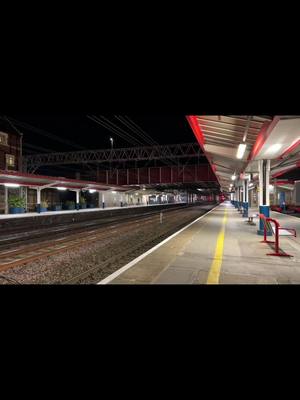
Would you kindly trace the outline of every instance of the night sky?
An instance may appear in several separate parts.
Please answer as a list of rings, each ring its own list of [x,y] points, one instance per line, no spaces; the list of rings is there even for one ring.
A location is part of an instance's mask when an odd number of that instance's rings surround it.
[[[70,151],[107,148],[111,146],[109,138],[113,136],[114,142],[114,148],[123,147],[132,147],[133,144],[113,132],[89,119],[87,115],[96,115],[94,114],[65,114],[49,115],[19,114],[6,115],[16,128],[23,133],[24,154],[60,151]],[[126,115],[155,141],[160,144],[167,144],[191,142],[196,141],[191,129],[184,115]],[[113,115],[102,115],[100,112],[96,117],[105,117],[106,121],[101,118],[106,124],[108,120],[122,129],[144,145],[149,145],[146,140],[127,127]],[[14,129],[10,125],[9,129]],[[29,126],[22,124],[29,124]]]

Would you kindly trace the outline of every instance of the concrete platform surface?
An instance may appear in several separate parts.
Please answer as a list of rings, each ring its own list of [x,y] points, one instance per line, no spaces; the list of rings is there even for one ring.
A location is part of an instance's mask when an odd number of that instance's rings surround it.
[[[177,202],[179,203],[159,204],[152,204],[146,205],[144,204],[132,206],[115,207],[95,208],[91,208],[75,210],[50,211],[43,212],[39,213],[35,212],[31,212],[18,214],[0,214],[0,220],[5,219],[23,218],[32,217],[40,217],[52,215],[55,215],[64,214],[62,215],[75,213],[76,214],[81,213],[85,213],[99,211],[105,211],[121,209],[129,209],[147,207],[154,207],[163,205],[165,206],[177,204],[185,204],[181,202]]]
[[[280,237],[280,248],[295,257],[277,257],[265,255],[273,252],[272,245],[261,243],[262,236],[257,235],[258,223],[257,218],[255,226],[250,226],[237,210],[228,202],[224,202],[184,230],[161,245],[147,255],[139,257],[137,262],[133,261],[100,283],[121,284],[267,284],[300,284],[300,219],[274,212],[271,213],[271,217],[278,220],[281,226],[296,229],[298,237]]]

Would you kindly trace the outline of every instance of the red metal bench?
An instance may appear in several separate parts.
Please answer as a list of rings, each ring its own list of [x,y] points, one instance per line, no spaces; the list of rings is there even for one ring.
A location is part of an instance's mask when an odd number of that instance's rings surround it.
[[[287,228],[280,227],[280,225],[278,221],[274,219],[270,218],[266,218],[264,214],[259,214],[260,219],[262,219],[264,226],[264,239],[261,243],[275,243],[275,253],[267,253],[267,255],[276,256],[281,256],[294,257],[284,252],[280,252],[279,243],[279,236],[291,236],[296,237],[296,231],[295,229]],[[267,231],[268,231],[275,235],[275,242],[273,241],[268,241],[267,238]],[[275,227],[271,224],[274,223]]]
[[[289,205],[288,210],[294,211],[296,213],[300,213],[300,207],[298,206],[290,206]]]
[[[279,206],[273,205],[270,207],[272,211],[282,212],[282,208]]]

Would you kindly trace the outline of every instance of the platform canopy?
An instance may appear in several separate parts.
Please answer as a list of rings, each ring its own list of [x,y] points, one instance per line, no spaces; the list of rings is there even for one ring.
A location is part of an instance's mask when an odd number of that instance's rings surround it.
[[[244,173],[258,173],[258,161],[263,159],[267,160],[271,160],[271,178],[275,178],[289,170],[296,168],[300,166],[300,158],[298,154],[300,149],[300,116],[236,116],[232,115],[226,116],[223,115],[219,116],[188,116],[187,118],[194,133],[199,143],[206,155],[216,175],[222,190],[228,191],[231,181],[232,174],[238,176]],[[242,157],[238,158],[238,150],[241,145],[246,147]]]
[[[5,184],[8,186],[14,187],[14,185],[21,186],[36,188],[38,187],[43,188],[63,188],[77,190],[75,189],[86,190],[91,190],[104,191],[111,190],[123,192],[128,190],[130,188],[120,186],[103,184],[96,182],[71,179],[60,177],[47,176],[11,171],[0,170],[0,186]]]

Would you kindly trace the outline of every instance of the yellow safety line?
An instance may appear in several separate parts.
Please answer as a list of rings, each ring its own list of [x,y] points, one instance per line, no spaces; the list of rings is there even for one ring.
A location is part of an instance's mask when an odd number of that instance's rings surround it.
[[[225,233],[225,226],[227,219],[227,210],[225,210],[224,217],[223,217],[221,230],[218,236],[215,251],[214,258],[212,263],[210,269],[207,281],[207,284],[218,284],[219,282],[219,278],[221,269],[223,254],[224,241]]]

